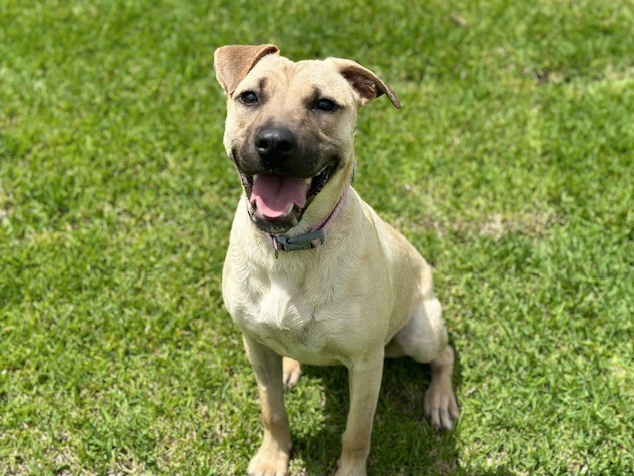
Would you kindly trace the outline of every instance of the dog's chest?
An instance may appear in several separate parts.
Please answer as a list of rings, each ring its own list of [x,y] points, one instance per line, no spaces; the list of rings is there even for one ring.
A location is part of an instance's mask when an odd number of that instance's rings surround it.
[[[328,320],[327,314],[320,310],[308,292],[300,286],[285,279],[270,282],[252,301],[245,300],[241,303],[234,303],[230,311],[234,319],[243,332],[282,355],[289,356],[304,362],[319,365],[338,363],[338,359],[333,355],[329,348],[329,337],[326,331],[328,327],[324,322]]]

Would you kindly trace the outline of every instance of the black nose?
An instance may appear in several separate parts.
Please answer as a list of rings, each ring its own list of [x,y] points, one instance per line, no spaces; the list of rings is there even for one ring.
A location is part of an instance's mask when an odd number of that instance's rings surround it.
[[[258,131],[255,138],[255,147],[259,155],[264,159],[285,159],[289,157],[297,147],[297,141],[295,135],[289,129],[278,127],[273,128],[263,128]]]

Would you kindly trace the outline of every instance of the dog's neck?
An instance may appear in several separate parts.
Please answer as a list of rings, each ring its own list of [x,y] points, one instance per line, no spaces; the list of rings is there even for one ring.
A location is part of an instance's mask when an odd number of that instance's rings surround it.
[[[325,243],[327,232],[340,214],[346,202],[349,187],[345,187],[343,193],[331,213],[325,217],[322,221],[306,233],[292,236],[280,235],[272,235],[263,231],[262,232],[274,249],[276,257],[279,251],[289,252],[294,251],[312,249],[317,247]]]

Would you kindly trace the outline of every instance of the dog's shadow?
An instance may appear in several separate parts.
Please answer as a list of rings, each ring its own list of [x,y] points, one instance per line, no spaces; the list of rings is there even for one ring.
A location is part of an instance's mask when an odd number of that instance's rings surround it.
[[[458,429],[451,432],[437,433],[426,419],[423,402],[425,393],[430,381],[430,366],[418,364],[409,358],[385,359],[382,386],[374,421],[371,452],[368,461],[368,472],[372,475],[412,475],[453,475],[474,474],[461,468],[456,443]],[[291,420],[291,428],[294,447],[290,475],[333,475],[341,449],[341,436],[345,428],[349,401],[347,370],[343,367],[308,367],[304,367],[304,382],[287,394],[287,399],[293,399],[297,405],[295,419],[311,418],[318,411],[320,420],[317,430],[305,432]],[[305,384],[314,387],[317,379],[321,395],[320,408],[301,408],[302,388]],[[513,475],[513,473],[504,468],[491,469],[476,472],[477,476]],[[461,384],[461,369],[458,357],[453,379],[454,387],[458,395]],[[291,395],[298,390],[299,395]]]

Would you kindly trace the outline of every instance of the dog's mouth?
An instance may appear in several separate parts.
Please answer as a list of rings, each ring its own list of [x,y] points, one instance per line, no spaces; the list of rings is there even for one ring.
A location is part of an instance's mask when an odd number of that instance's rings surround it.
[[[240,171],[241,179],[251,207],[250,214],[253,221],[260,229],[272,234],[284,233],[297,224],[312,201],[326,185],[335,172],[338,162],[336,161],[324,167],[317,175],[310,178],[300,178],[271,173],[262,173],[251,176]]]

